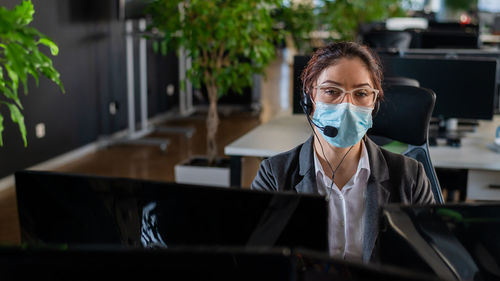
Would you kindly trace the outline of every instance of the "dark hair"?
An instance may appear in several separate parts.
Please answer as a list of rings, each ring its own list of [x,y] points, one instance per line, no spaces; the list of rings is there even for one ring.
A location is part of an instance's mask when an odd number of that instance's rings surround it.
[[[338,42],[336,43],[332,43],[319,49],[315,52],[302,73],[301,78],[306,94],[311,94],[311,91],[315,83],[322,71],[330,66],[335,65],[337,61],[343,58],[359,58],[365,65],[370,73],[371,79],[374,84],[374,88],[380,91],[377,97],[377,101],[383,100],[383,92],[381,82],[383,77],[381,65],[379,58],[371,49],[366,46],[353,42]]]

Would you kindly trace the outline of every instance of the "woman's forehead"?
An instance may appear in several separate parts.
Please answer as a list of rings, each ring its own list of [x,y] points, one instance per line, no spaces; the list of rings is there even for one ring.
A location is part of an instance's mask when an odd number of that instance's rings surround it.
[[[351,85],[368,83],[371,84],[371,77],[370,73],[364,63],[358,58],[342,58],[332,65],[324,69],[320,74],[317,80],[318,84],[333,82],[340,85],[346,84]]]

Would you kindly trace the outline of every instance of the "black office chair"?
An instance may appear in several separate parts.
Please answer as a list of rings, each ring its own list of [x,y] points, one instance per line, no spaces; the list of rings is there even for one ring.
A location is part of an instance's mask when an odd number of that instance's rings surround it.
[[[420,84],[418,80],[412,78],[397,76],[393,76],[391,77],[385,77],[383,81],[384,86],[389,87],[395,85],[402,85],[418,87],[420,86]]]
[[[381,137],[408,144],[408,149],[402,154],[415,159],[423,164],[426,174],[430,181],[435,199],[437,203],[443,203],[443,199],[438,179],[430,157],[428,146],[428,136],[429,124],[436,98],[435,93],[431,90],[425,88],[402,85],[391,85],[384,89],[385,96],[384,101],[380,105],[373,122],[373,126],[368,132],[368,136],[378,144],[383,145],[377,141],[377,137]]]

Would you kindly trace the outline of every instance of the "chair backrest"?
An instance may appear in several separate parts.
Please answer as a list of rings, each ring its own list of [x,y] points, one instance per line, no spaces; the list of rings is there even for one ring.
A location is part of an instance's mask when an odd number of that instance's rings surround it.
[[[397,76],[392,76],[390,77],[385,77],[383,82],[385,86],[389,87],[395,85],[402,85],[418,87],[420,86],[420,84],[418,80],[412,78]]]
[[[389,85],[384,90],[384,100],[380,105],[373,122],[373,127],[368,131],[368,135],[377,143],[376,136],[408,144],[408,149],[402,154],[415,159],[423,164],[427,176],[431,183],[432,189],[436,202],[443,203],[440,185],[433,166],[431,160],[428,147],[428,135],[429,125],[436,98],[435,94],[432,90],[423,88],[404,85]]]

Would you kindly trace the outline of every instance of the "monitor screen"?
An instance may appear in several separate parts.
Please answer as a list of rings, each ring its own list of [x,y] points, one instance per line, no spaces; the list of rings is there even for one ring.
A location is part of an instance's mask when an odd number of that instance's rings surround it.
[[[73,0],[69,1],[59,0],[57,7],[61,12],[61,17],[69,17],[69,22],[105,22],[114,20],[117,18],[117,14],[116,9],[117,5],[115,1],[103,0]]]
[[[35,171],[20,171],[15,174],[17,201],[21,228],[22,242],[30,244],[61,244],[69,246],[88,245],[114,245],[127,247],[168,248],[183,246],[206,245],[304,248],[327,252],[327,207],[325,199],[318,195],[264,192],[240,189],[230,189],[131,179],[91,176]]]
[[[313,251],[302,251],[292,252],[281,249],[256,250],[237,247],[185,247],[178,249],[159,249],[153,250],[139,249],[127,250],[87,248],[83,249],[62,249],[50,247],[0,247],[0,267],[2,271],[2,280],[49,280],[54,281],[65,280],[156,280],[160,275],[161,279],[174,280],[193,280],[216,281],[229,280],[248,281],[253,280],[268,281],[313,281],[324,280],[353,281],[438,281],[441,279],[406,269],[380,265],[365,264],[332,258]]]
[[[452,205],[404,206],[396,204],[385,206],[382,211],[379,238],[379,250],[381,263],[404,267],[408,269],[417,270],[423,273],[434,274],[443,279],[450,280],[500,280],[500,243],[498,239],[500,232],[500,204],[479,204],[463,203]]]
[[[381,59],[385,77],[406,77],[415,79],[419,81],[421,87],[427,88],[433,90],[436,95],[436,103],[433,113],[433,117],[450,118],[475,119],[492,120],[494,112],[495,102],[495,98],[497,91],[497,59],[476,57],[447,58],[440,56],[413,56],[381,55]]]
[[[135,281],[140,280],[201,280],[205,281],[242,280],[297,280],[295,257],[283,249],[257,250],[227,247],[186,247],[179,249],[119,249],[99,248],[65,249],[43,246],[31,247],[0,247],[0,260],[3,280],[71,281],[106,280]]]

